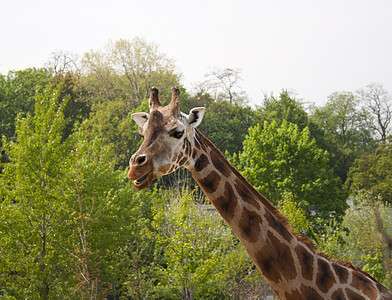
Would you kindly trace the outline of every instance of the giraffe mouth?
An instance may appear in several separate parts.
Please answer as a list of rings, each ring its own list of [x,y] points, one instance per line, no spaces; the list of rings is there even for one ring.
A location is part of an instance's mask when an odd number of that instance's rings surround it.
[[[133,182],[133,186],[137,189],[143,189],[149,186],[151,182],[152,182],[154,178],[153,177],[153,173],[154,172],[150,171],[143,176],[138,179],[134,180]]]

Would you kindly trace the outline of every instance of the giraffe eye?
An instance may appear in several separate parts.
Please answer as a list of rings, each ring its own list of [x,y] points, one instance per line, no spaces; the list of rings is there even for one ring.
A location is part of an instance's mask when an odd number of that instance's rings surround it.
[[[170,136],[175,137],[173,138],[179,139],[183,136],[184,132],[184,130],[180,130],[180,131],[175,130],[175,132],[174,130],[171,134],[170,132]]]

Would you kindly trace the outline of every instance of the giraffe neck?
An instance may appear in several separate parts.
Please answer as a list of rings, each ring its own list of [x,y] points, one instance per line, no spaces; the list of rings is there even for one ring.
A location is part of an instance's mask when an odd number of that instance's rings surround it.
[[[243,245],[253,261],[274,290],[281,299],[392,299],[392,294],[383,298],[380,293],[389,293],[386,289],[367,274],[355,268],[349,264],[342,264],[331,260],[325,255],[317,251],[306,238],[299,236],[291,231],[286,220],[274,206],[264,197],[234,168],[214,145],[196,129],[192,145],[192,153],[185,165],[206,195]]]

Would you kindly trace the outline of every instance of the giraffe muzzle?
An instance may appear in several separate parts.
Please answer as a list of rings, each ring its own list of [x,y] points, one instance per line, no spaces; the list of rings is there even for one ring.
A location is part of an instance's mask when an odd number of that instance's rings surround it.
[[[135,184],[140,185],[147,177],[149,173],[147,173],[147,174],[140,178],[136,180],[135,179]]]
[[[149,159],[148,160],[148,155],[135,153],[130,160],[130,168],[128,174],[128,178],[133,181],[133,186],[137,189],[142,189],[150,185],[154,178],[153,169]]]
[[[137,179],[133,180],[133,186],[137,189],[143,189],[149,186],[151,183],[155,178],[155,177],[152,170],[141,177]]]

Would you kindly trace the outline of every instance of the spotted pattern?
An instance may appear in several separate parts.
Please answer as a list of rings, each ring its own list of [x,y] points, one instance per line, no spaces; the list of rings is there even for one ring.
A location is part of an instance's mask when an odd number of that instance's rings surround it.
[[[191,155],[192,149],[190,141],[189,142],[188,138],[184,138],[184,140],[183,147],[182,147],[184,151],[184,154],[189,158]]]
[[[290,242],[294,237],[294,236],[283,223],[278,220],[276,216],[275,216],[268,210],[266,210],[265,214],[265,218],[269,224],[269,226],[275,230],[283,239]]]
[[[300,289],[301,294],[301,298],[298,299],[315,300],[326,300],[321,294],[312,287],[304,285],[302,285]]]
[[[297,289],[295,290],[293,290],[289,292],[285,292],[284,295],[284,299],[301,299],[302,297],[301,292]]]

